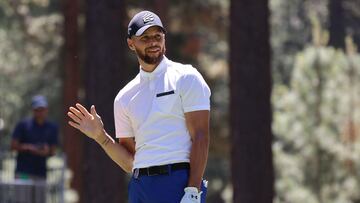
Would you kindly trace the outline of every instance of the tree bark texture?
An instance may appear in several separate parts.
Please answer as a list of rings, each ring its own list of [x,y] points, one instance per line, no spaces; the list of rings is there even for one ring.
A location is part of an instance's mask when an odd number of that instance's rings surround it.
[[[63,147],[64,151],[67,156],[67,164],[73,173],[73,177],[71,181],[71,187],[77,191],[80,197],[82,196],[82,173],[81,169],[82,163],[82,150],[83,138],[78,131],[67,124],[68,119],[66,115],[70,106],[73,106],[78,100],[79,82],[80,78],[79,55],[79,49],[78,24],[79,2],[76,0],[65,0],[62,2],[64,19],[64,30],[63,34],[64,36],[63,59],[64,57],[63,76],[63,112],[64,118],[62,130],[63,132]],[[80,202],[82,202],[80,198]]]
[[[88,109],[93,104],[95,105],[98,113],[102,118],[106,130],[111,136],[115,137],[113,107],[113,102],[116,95],[121,88],[130,80],[126,60],[127,46],[126,42],[127,32],[127,19],[126,14],[125,1],[119,0],[106,0],[102,1],[94,0],[86,0],[86,23],[85,27],[86,43],[85,78],[85,84],[86,104]],[[84,200],[88,203],[97,203],[101,202],[114,203],[126,202],[127,192],[127,188],[125,184],[125,178],[123,170],[118,166],[108,157],[100,146],[92,140],[86,139],[84,146],[84,194],[85,192]]]
[[[232,0],[230,8],[230,90],[231,91],[230,102],[231,141],[232,145],[231,156],[232,165],[231,168],[234,193],[234,203],[267,203],[272,202],[274,195],[274,175],[272,159],[272,137],[271,125],[272,119],[271,100],[270,102],[272,82],[271,79],[269,29],[269,15],[268,0],[261,0],[257,1],[249,0]]]
[[[329,4],[328,8],[329,12],[329,28],[330,38],[329,45],[334,46],[332,47],[344,49],[345,47],[345,27],[343,3],[343,0],[329,0]]]

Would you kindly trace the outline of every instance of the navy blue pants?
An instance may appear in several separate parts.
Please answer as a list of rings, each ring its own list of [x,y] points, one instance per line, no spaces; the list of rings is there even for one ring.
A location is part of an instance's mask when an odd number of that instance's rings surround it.
[[[129,202],[132,203],[179,203],[184,195],[184,188],[187,187],[189,175],[189,169],[178,170],[172,171],[168,174],[163,175],[147,176],[140,176],[136,178],[133,175],[128,186],[129,196]],[[205,200],[207,189],[202,181],[201,191],[202,189],[201,199],[201,203],[205,203]]]

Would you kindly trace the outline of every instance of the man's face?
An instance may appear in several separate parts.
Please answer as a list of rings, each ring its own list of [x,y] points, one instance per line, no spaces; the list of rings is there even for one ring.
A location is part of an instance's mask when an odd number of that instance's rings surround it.
[[[46,118],[47,117],[48,109],[44,107],[40,107],[33,109],[33,113],[35,120],[39,122],[43,122]]]
[[[132,36],[131,39],[128,39],[128,43],[130,48],[135,51],[138,57],[143,61],[148,64],[159,64],[166,50],[165,47],[165,35],[160,27],[155,26],[149,28],[140,36]]]

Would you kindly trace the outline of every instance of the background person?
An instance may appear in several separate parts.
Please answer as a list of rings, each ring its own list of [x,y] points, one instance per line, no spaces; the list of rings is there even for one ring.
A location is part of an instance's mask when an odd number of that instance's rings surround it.
[[[48,110],[48,104],[46,98],[40,94],[32,98],[31,104],[33,116],[30,118],[26,118],[17,123],[12,135],[11,149],[17,151],[15,175],[15,178],[22,179],[45,180],[47,171],[46,166],[47,158],[55,153],[56,147],[58,144],[58,128],[56,124],[47,120]]]

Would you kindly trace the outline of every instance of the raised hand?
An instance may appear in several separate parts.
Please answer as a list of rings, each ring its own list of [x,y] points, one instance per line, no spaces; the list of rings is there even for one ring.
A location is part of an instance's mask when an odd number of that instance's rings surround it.
[[[103,136],[105,135],[104,132],[103,122],[102,122],[101,118],[97,113],[94,105],[91,106],[90,112],[84,107],[81,104],[77,103],[75,109],[75,107],[71,107],[69,108],[69,112],[66,114],[73,120],[68,122],[69,125],[79,130],[86,135],[91,138],[97,141]]]

